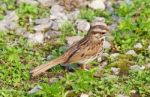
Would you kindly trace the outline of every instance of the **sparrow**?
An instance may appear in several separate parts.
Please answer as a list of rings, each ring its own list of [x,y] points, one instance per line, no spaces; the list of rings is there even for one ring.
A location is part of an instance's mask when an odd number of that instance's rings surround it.
[[[35,68],[30,72],[32,76],[33,77],[34,77],[42,73],[55,66],[59,64],[71,64],[75,63],[82,64],[82,69],[86,70],[86,65],[88,65],[91,61],[95,60],[98,56],[102,54],[103,50],[103,44],[106,33],[109,32],[109,29],[105,22],[97,21],[92,23],[90,29],[85,37],[79,41],[75,43],[71,46],[70,47],[66,52],[57,58],[45,64],[39,66]]]

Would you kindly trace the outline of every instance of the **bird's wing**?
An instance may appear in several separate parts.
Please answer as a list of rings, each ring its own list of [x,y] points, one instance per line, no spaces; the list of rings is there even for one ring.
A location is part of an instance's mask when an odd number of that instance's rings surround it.
[[[102,44],[101,43],[103,42],[98,43],[94,43],[88,39],[86,40],[85,40],[79,43],[77,47],[75,52],[72,52],[69,56],[68,61],[67,59],[66,63],[75,63],[80,61],[81,60],[85,59],[85,57],[92,56],[96,55],[99,51],[99,48],[102,48]]]

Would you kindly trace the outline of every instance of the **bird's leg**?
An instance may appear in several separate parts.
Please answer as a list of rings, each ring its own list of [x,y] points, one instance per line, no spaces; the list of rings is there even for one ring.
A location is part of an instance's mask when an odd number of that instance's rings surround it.
[[[70,64],[62,64],[61,66],[67,71],[73,72],[74,70]]]

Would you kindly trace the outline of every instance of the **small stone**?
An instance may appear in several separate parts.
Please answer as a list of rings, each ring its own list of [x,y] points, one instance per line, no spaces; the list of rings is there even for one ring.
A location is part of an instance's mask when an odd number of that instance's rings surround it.
[[[36,0],[16,0],[18,5],[22,3],[30,4],[36,6],[39,4]]]
[[[74,43],[82,39],[84,37],[78,36],[70,36],[72,37],[67,37],[66,39],[69,46],[70,46]]]
[[[107,63],[109,62],[106,61],[102,62],[99,66],[99,70],[101,70],[106,66],[109,64]]]
[[[130,69],[135,71],[144,70],[145,68],[145,66],[133,65],[134,66],[130,66]]]
[[[5,20],[6,20],[14,22],[18,21],[19,17],[17,15],[15,11],[9,11],[6,13]]]
[[[23,37],[26,32],[25,28],[19,28],[17,29],[16,30],[16,34],[19,35],[23,35]]]
[[[52,30],[59,30],[59,23],[55,21],[53,21],[51,27]]]
[[[55,3],[55,0],[38,0],[38,1],[42,7],[47,8],[53,6],[51,5],[55,5],[56,1]]]
[[[81,97],[89,97],[89,95],[87,94],[82,93],[80,96]]]
[[[42,19],[37,19],[35,20],[35,24],[39,25],[40,24],[46,24],[50,22],[49,18],[40,18]]]
[[[150,52],[150,46],[149,44],[148,49]]]
[[[42,88],[43,87],[36,85],[38,86],[36,86],[32,89],[29,91],[28,90],[28,94],[32,94],[37,92],[41,90]]]
[[[45,33],[45,37],[51,39],[49,38],[54,38],[60,35],[62,33],[59,31],[49,31]]]
[[[104,41],[103,46],[104,49],[111,49],[111,45],[108,41]]]
[[[111,68],[111,69],[113,73],[113,74],[118,75],[120,71],[120,68],[112,67]]]
[[[95,17],[95,19],[91,22],[105,22],[105,18],[103,17]]]
[[[51,27],[52,23],[50,21],[50,23],[38,25],[34,26],[33,28],[35,31],[40,32],[47,30]]]
[[[115,97],[128,97],[130,96],[122,95],[124,94],[120,94]]]
[[[43,33],[39,32],[38,32],[34,34],[30,34],[26,37],[28,37],[29,42],[34,43],[43,43],[44,41],[44,37]]]
[[[80,31],[84,32],[88,32],[90,28],[90,23],[85,20],[78,20],[77,23],[77,30]]]
[[[89,7],[95,10],[97,9],[104,10],[105,10],[105,6],[104,1],[106,0],[93,0],[88,4],[88,8]]]
[[[67,15],[68,17],[68,19],[72,21],[77,19],[79,14],[80,14],[80,10],[76,10],[71,12]]]
[[[141,43],[136,43],[138,44],[134,45],[134,49],[135,48],[141,49],[143,47]]]
[[[126,54],[136,56],[137,55],[135,51],[134,50],[130,50],[126,52]]]
[[[50,10],[50,11],[52,15],[63,12],[64,11],[64,7],[59,5],[53,5]]]

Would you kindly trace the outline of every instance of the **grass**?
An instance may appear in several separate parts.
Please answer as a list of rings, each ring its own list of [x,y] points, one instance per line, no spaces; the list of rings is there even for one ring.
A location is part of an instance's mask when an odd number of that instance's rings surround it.
[[[123,2],[119,7],[115,7],[115,15],[120,16],[121,20],[117,29],[111,33],[116,37],[113,42],[117,46],[117,50],[121,53],[115,60],[108,56],[108,64],[104,70],[99,70],[97,66],[92,69],[88,71],[84,71],[77,69],[74,73],[65,72],[60,66],[56,66],[56,67],[48,71],[48,76],[44,75],[36,78],[35,79],[31,78],[29,73],[30,69],[40,64],[45,63],[46,58],[49,54],[52,55],[52,58],[55,58],[62,54],[66,49],[63,45],[65,45],[65,36],[77,35],[78,34],[71,22],[65,22],[62,26],[61,30],[62,34],[57,39],[60,41],[53,41],[47,42],[42,45],[34,45],[28,44],[27,39],[10,32],[0,32],[0,86],[0,96],[9,97],[42,97],[73,97],[80,96],[82,92],[88,94],[92,97],[100,97],[117,96],[117,94],[122,94],[131,96],[133,95],[132,91],[135,90],[136,91],[135,95],[140,95],[140,97],[150,97],[150,76],[149,78],[150,72],[148,68],[138,71],[129,70],[129,66],[136,64],[142,66],[150,62],[150,52],[147,48],[149,44],[150,36],[150,29],[149,31],[150,19],[149,15],[150,13],[149,5],[150,1],[148,0],[134,0],[130,5]],[[27,17],[31,17],[32,19],[36,19],[40,17],[46,17],[50,14],[46,12],[50,10],[27,4],[23,4],[16,6],[14,2],[16,0],[3,0],[8,6],[0,6],[0,21],[4,18],[5,13],[9,10],[15,10],[19,16],[19,20],[20,26],[28,27],[28,23],[26,20]],[[79,18],[84,19],[90,22],[95,18],[93,17],[101,16],[105,17],[107,23],[110,24],[113,22],[111,14],[107,12],[83,8],[80,13]],[[114,76],[111,71],[110,67],[117,67],[121,68],[122,73],[118,76]],[[32,94],[26,93],[36,85],[42,86],[42,90],[36,93]],[[129,49],[134,49],[138,55],[135,56],[130,56],[125,54]],[[143,49],[136,49],[133,47],[138,41],[143,45]],[[48,82],[53,78],[57,79],[52,83]],[[100,77],[95,77],[96,74]],[[32,24],[31,26],[31,33],[32,31]],[[60,75],[63,78],[59,78]]]

